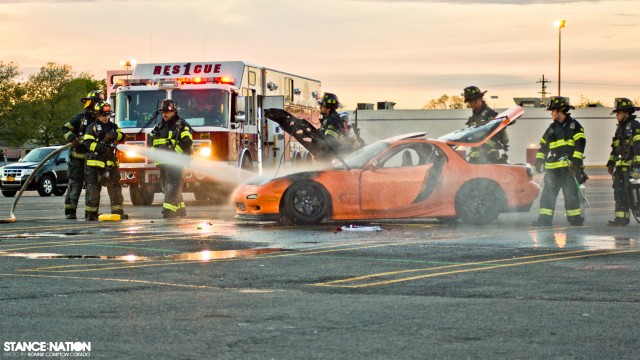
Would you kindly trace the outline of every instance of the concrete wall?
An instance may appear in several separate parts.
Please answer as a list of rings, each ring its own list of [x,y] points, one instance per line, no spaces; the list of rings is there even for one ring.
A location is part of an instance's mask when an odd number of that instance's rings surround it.
[[[406,133],[424,131],[429,132],[428,137],[434,138],[465,127],[465,123],[472,112],[469,108],[462,110],[358,110],[357,119],[358,125],[361,129],[361,136],[368,144],[377,140]],[[583,125],[587,140],[585,164],[589,166],[604,166],[609,158],[611,140],[616,128],[615,115],[610,115],[612,108],[583,108],[572,110],[571,115]],[[537,148],[541,137],[551,121],[550,112],[542,108],[525,108],[525,113],[516,123],[507,129],[510,140],[509,159],[511,163],[526,162],[527,148]],[[350,115],[351,123],[355,123],[355,116],[352,111]],[[506,109],[495,109],[500,112]]]

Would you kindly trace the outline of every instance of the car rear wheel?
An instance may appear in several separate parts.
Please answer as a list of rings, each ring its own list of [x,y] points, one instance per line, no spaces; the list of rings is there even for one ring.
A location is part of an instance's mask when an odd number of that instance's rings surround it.
[[[317,224],[329,215],[329,210],[331,207],[331,202],[329,194],[323,186],[316,182],[307,179],[297,181],[290,186],[285,193],[283,200],[283,210],[286,220],[296,224]]]
[[[3,196],[8,197],[14,197],[16,195],[17,191],[3,190],[2,192]]]
[[[45,197],[50,196],[52,195],[55,188],[55,183],[52,177],[48,175],[43,175],[38,183],[37,192],[38,190],[39,195]]]
[[[505,207],[506,201],[504,193],[498,184],[490,180],[482,179],[477,179],[466,183],[461,187],[456,195],[455,202],[455,206],[458,217],[465,223],[480,225],[488,224],[496,220]]]

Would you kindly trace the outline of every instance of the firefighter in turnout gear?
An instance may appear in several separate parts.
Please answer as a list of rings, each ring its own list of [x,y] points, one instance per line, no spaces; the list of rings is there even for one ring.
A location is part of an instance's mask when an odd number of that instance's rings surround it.
[[[505,163],[507,159],[506,153],[508,149],[508,143],[509,141],[506,129],[503,129],[482,145],[471,149],[468,155],[470,163]],[[496,117],[499,114],[488,106],[483,98],[486,91],[481,91],[477,86],[469,86],[464,89],[464,100],[472,110],[472,115],[465,124],[469,127],[480,126],[485,124]],[[500,156],[499,150],[504,150],[504,155]]]
[[[172,152],[179,154],[191,155],[193,151],[192,147],[193,141],[191,128],[184,119],[178,116],[177,105],[175,102],[169,99],[164,99],[161,104],[162,120],[151,132],[152,146],[154,148]],[[160,179],[165,194],[162,213],[164,218],[168,218],[183,217],[187,215],[186,211],[186,207],[182,197],[183,177],[183,169],[177,166],[159,162],[156,163],[160,170]]]
[[[85,209],[85,216],[88,221],[97,221],[102,186],[106,186],[109,195],[112,214],[119,214],[123,220],[129,217],[123,213],[123,202],[122,187],[120,183],[119,164],[116,155],[116,143],[124,141],[124,135],[115,123],[109,121],[112,113],[111,106],[102,100],[93,107],[97,120],[87,128],[83,143],[88,150],[86,158],[86,184],[87,193]]]
[[[84,104],[84,111],[76,115],[62,127],[62,132],[66,141],[73,144],[70,151],[70,157],[68,167],[69,186],[65,197],[64,208],[66,219],[76,219],[76,211],[80,195],[85,183],[85,160],[87,149],[83,143],[83,137],[86,130],[96,119],[93,108],[99,101],[104,100],[104,92],[101,90],[93,90],[86,97],[81,99]]]
[[[552,123],[545,132],[540,141],[540,146],[536,155],[536,170],[539,174],[545,169],[544,186],[540,201],[539,216],[532,226],[551,226],[555,209],[556,200],[561,188],[565,201],[565,209],[568,222],[572,225],[579,226],[583,224],[584,218],[580,206],[578,182],[576,178],[582,171],[586,139],[583,127],[574,119],[570,115],[568,111],[573,108],[565,97],[555,96],[550,99],[550,103],[547,109],[551,111]]]
[[[607,220],[606,224],[612,226],[627,226],[630,221],[630,204],[629,195],[627,191],[627,182],[632,171],[640,167],[640,123],[633,113],[640,108],[635,107],[631,100],[624,98],[615,98],[615,108],[611,114],[615,114],[618,122],[612,144],[612,148],[609,159],[606,165],[609,173],[613,176],[613,183],[615,207],[615,216],[614,220]]]
[[[343,125],[343,121],[337,111],[339,104],[337,96],[331,93],[325,93],[322,98],[318,103],[320,106],[320,112],[322,116],[322,122],[319,130],[325,137],[331,146],[336,152],[338,154],[349,152],[347,148],[345,126]],[[322,154],[319,158],[319,160],[330,160],[333,154]]]

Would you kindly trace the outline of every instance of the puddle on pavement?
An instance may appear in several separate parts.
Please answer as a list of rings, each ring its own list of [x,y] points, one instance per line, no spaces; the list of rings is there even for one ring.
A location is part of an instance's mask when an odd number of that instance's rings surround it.
[[[126,261],[130,262],[156,260],[193,261],[204,261],[239,258],[249,258],[257,256],[285,251],[293,251],[279,248],[260,248],[256,249],[228,250],[211,251],[205,250],[196,252],[175,254],[163,256],[140,256],[131,254],[120,256],[92,255],[71,255],[51,253],[26,253],[0,252],[0,256],[15,257],[20,257],[30,259],[88,259],[115,260]]]

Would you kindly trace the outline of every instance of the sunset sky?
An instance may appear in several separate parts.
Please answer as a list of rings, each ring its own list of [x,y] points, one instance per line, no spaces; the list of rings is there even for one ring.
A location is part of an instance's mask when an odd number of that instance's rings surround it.
[[[566,28],[562,29],[562,94],[577,104],[582,96],[611,106],[614,97],[640,98],[640,0],[602,1],[540,0],[254,0],[39,0],[0,0],[0,61],[17,63],[24,74],[35,72],[49,61],[71,65],[75,72],[89,72],[99,79],[105,78],[105,70],[119,68],[120,60],[135,59],[138,63],[239,60],[321,80],[323,91],[336,93],[349,110],[361,102],[394,101],[397,109],[415,109],[444,94],[459,95],[464,87],[474,84],[487,91],[487,100],[492,107],[513,106],[513,96],[537,96],[542,87],[537,82],[543,74],[552,81],[548,86],[549,96],[557,94],[558,62],[558,29],[552,23],[557,19],[567,19]]]

